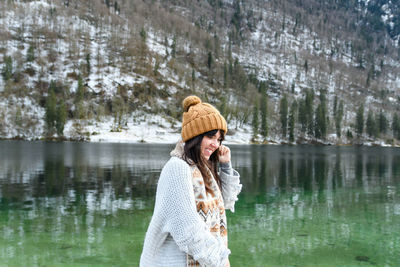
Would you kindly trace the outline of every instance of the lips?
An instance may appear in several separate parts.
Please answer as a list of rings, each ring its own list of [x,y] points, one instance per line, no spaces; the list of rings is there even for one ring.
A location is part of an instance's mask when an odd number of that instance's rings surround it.
[[[211,157],[211,154],[215,151],[212,149],[207,149],[207,148],[203,151],[205,151],[205,155],[209,157],[210,155]]]

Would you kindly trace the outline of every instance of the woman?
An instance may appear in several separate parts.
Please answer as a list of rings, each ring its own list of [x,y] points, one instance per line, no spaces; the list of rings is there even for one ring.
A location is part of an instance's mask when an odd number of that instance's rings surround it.
[[[183,100],[184,111],[181,135],[182,139],[171,153],[171,157],[162,170],[157,188],[155,208],[145,239],[143,250],[140,261],[140,266],[144,267],[163,266],[230,266],[228,258],[230,251],[227,245],[227,229],[225,209],[234,210],[234,204],[241,189],[239,175],[231,166],[230,159],[231,155],[229,148],[221,144],[227,131],[227,123],[218,110],[208,103],[202,103],[197,96],[189,96]]]

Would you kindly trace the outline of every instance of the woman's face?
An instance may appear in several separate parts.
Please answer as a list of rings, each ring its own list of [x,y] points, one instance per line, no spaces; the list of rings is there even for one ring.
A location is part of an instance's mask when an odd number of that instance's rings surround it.
[[[220,131],[217,131],[215,135],[211,137],[205,135],[202,140],[200,148],[201,150],[201,156],[205,158],[207,160],[209,160],[210,156],[218,149],[221,143],[221,136]]]

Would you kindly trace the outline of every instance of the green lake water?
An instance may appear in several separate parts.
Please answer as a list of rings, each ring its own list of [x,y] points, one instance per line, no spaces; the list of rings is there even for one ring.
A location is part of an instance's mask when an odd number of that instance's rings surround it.
[[[228,212],[229,247],[233,250],[230,259],[232,266],[400,266],[400,149],[372,147],[276,146],[231,146],[233,167],[240,172],[243,189],[236,204],[235,213]],[[157,180],[162,167],[168,159],[172,145],[79,143],[71,142],[59,143],[8,141],[0,141],[0,266],[138,266],[144,235],[152,214]]]

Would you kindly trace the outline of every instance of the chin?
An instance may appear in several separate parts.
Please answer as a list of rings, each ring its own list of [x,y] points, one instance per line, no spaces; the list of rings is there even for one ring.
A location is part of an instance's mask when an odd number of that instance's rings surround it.
[[[209,156],[202,155],[203,158],[208,161],[210,159],[211,155]]]

